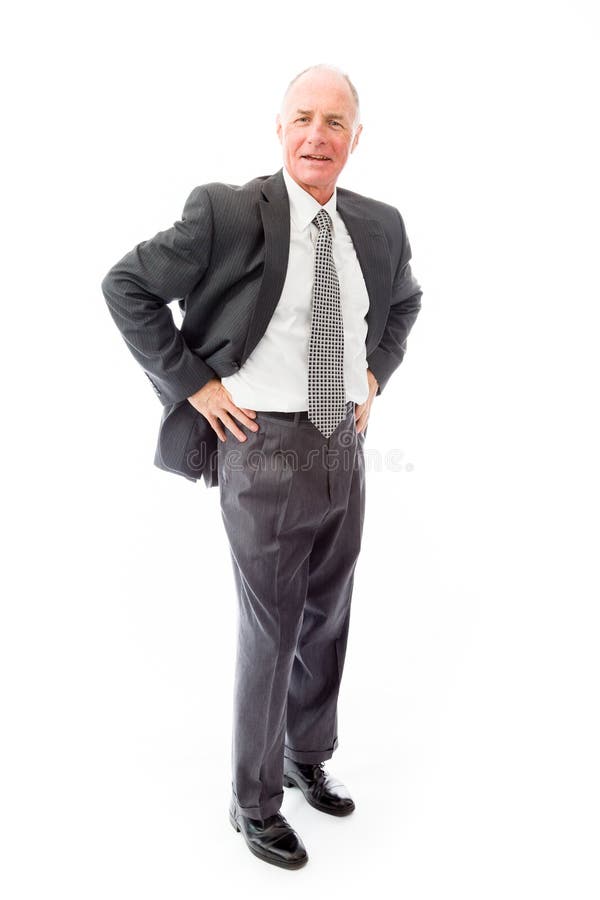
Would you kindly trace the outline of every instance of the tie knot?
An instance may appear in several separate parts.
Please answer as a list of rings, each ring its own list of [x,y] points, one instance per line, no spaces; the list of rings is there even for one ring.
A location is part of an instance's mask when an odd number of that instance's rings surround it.
[[[316,225],[320,231],[324,229],[331,230],[331,219],[327,211],[322,207],[316,215],[312,220]]]

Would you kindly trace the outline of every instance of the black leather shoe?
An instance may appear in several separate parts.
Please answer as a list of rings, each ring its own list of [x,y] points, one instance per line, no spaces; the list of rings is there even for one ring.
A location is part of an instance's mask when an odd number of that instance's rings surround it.
[[[324,769],[324,763],[308,764],[296,762],[288,757],[284,757],[284,775],[283,784],[287,787],[299,787],[310,805],[319,810],[337,816],[344,816],[349,814],[355,809],[355,805],[346,787],[327,773]]]
[[[251,852],[263,861],[288,869],[298,869],[308,861],[308,856],[305,848],[299,836],[280,813],[276,813],[264,819],[255,819],[240,815],[235,799],[232,798],[229,811],[230,822],[237,832],[241,832]]]

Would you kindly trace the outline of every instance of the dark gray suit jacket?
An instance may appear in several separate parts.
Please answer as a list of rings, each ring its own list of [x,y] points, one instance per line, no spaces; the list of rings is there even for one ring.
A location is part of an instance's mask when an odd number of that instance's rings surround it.
[[[186,201],[181,219],[170,228],[137,245],[109,270],[101,284],[111,315],[133,355],[142,366],[163,406],[154,464],[194,481],[203,476],[207,486],[217,486],[217,437],[207,419],[186,400],[212,378],[228,376],[240,368],[262,338],[283,290],[289,254],[290,219],[289,200],[281,169],[273,175],[256,178],[242,186],[212,183],[195,187]],[[368,365],[379,382],[378,395],[403,358],[408,335],[420,309],[422,292],[410,269],[411,250],[402,217],[395,207],[338,187],[337,208],[352,239],[370,298],[366,347]],[[177,300],[184,315],[180,330],[176,327],[168,303]]]

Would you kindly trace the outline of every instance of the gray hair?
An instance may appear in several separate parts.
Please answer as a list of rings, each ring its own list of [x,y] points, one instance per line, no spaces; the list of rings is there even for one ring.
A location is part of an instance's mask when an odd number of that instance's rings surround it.
[[[328,64],[321,63],[309,67],[300,72],[291,80],[286,89],[282,100],[281,107],[282,109],[291,88],[299,78],[310,71],[319,70],[325,70],[336,73],[346,81],[351,92],[356,108],[356,112],[355,125],[360,121],[360,103],[358,93],[354,85],[347,74],[338,68]]]

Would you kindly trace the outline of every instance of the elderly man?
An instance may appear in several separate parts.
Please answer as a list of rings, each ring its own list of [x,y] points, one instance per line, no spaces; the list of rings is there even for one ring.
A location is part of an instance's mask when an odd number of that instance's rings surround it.
[[[280,813],[284,787],[298,787],[315,810],[342,817],[355,809],[348,789],[324,769],[338,744],[337,703],[346,650],[354,572],[361,542],[365,501],[364,437],[373,402],[404,357],[407,338],[421,306],[421,290],[410,269],[411,250],[401,215],[394,207],[335,186],[361,134],[358,94],[349,78],[334,67],[318,65],[301,72],[288,86],[277,120],[277,133],[283,149],[283,169],[240,186],[212,182],[193,189],[178,223],[128,252],[106,275],[102,287],[109,309],[129,348],[150,379],[164,407],[154,463],[193,480],[202,475],[209,486],[219,486],[222,516],[230,547],[239,609],[232,748],[231,822],[257,858],[285,868],[297,869],[309,859],[303,841]],[[177,299],[184,316],[177,329],[167,303]]]

